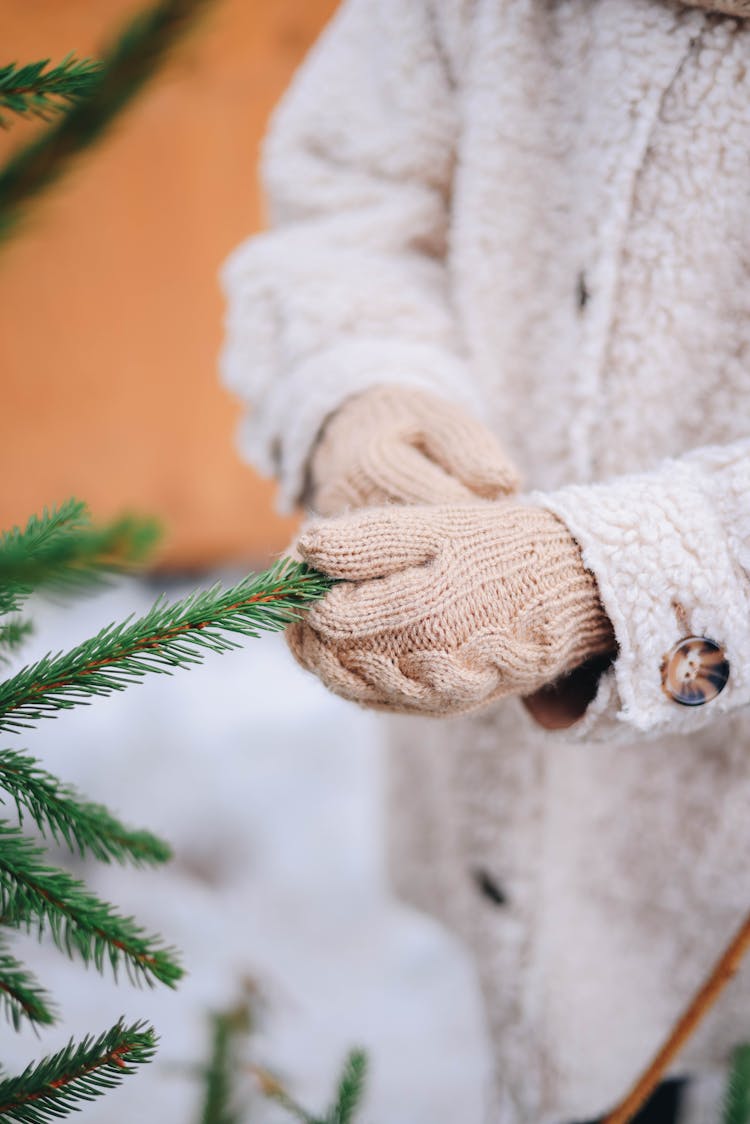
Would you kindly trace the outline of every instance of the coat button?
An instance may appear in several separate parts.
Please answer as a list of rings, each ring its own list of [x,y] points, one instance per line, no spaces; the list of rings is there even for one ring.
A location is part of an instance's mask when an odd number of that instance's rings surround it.
[[[709,638],[690,636],[678,642],[664,657],[661,670],[663,687],[668,696],[677,703],[688,706],[700,706],[712,700],[724,689],[730,675],[730,665],[721,646]]]

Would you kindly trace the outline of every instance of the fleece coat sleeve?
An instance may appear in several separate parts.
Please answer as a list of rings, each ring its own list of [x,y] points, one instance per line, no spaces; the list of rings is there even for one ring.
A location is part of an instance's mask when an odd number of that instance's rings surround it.
[[[602,602],[614,628],[620,652],[599,686],[599,692],[578,727],[585,734],[609,733],[619,725],[626,733],[689,732],[750,701],[750,438],[722,446],[704,447],[677,459],[666,461],[651,472],[620,477],[606,483],[566,487],[553,493],[536,493],[531,498],[562,517],[582,547],[584,561],[596,577]],[[681,640],[690,635],[710,638],[720,645],[729,661],[730,673],[725,689],[713,699],[698,707],[679,705],[663,690],[661,670],[665,655]]]
[[[250,405],[242,436],[243,450],[263,473],[279,475],[282,506],[289,507],[300,497],[308,453],[325,420],[345,398],[380,383],[394,382],[427,388],[470,409],[476,404],[452,312],[444,260],[455,135],[455,108],[448,68],[428,0],[347,0],[311,52],[274,116],[261,163],[272,229],[238,247],[222,271],[228,302],[227,336],[222,363],[224,381]]]

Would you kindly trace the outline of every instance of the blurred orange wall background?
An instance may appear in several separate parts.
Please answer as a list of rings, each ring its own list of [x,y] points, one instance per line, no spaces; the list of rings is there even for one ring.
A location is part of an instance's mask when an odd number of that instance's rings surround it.
[[[232,560],[257,561],[286,544],[294,525],[273,515],[273,486],[258,480],[234,450],[239,407],[218,384],[216,365],[222,330],[222,303],[216,270],[231,248],[261,223],[256,167],[258,145],[270,111],[305,52],[335,8],[335,0],[221,0],[174,55],[164,72],[99,145],[29,215],[28,224],[0,251],[0,359],[3,389],[0,417],[0,527],[23,521],[31,512],[72,494],[88,500],[96,516],[105,517],[125,509],[151,512],[162,518],[169,530],[161,558],[164,564],[187,569]],[[3,62],[99,53],[127,14],[145,5],[126,0],[9,0],[3,7]],[[30,133],[23,124],[0,138],[0,157]]]

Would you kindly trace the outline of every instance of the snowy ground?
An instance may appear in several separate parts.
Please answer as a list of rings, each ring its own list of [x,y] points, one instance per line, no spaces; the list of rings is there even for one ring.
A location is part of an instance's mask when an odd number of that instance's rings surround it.
[[[27,938],[20,951],[56,995],[65,1023],[41,1037],[6,1030],[3,1061],[10,1072],[75,1035],[108,1027],[121,1014],[153,1020],[163,1040],[156,1063],[85,1111],[90,1122],[184,1124],[199,1120],[200,1082],[194,1071],[207,1054],[207,1011],[232,1004],[244,978],[256,981],[265,998],[265,1014],[252,1046],[252,1058],[282,1074],[298,1100],[315,1110],[326,1103],[342,1058],[351,1044],[363,1044],[371,1055],[371,1081],[362,1124],[478,1124],[483,1121],[487,1066],[475,980],[458,943],[431,922],[390,898],[382,869],[381,757],[375,720],[329,695],[294,665],[279,637],[265,637],[188,673],[151,678],[143,685],[46,723],[16,742],[134,825],[152,828],[172,842],[177,857],[169,868],[154,872],[95,866],[84,875],[99,892],[180,948],[189,974],[177,992],[136,990],[124,981],[119,987]],[[51,606],[37,611],[38,635],[23,654],[27,658],[74,643],[107,622],[148,607],[157,590],[131,582],[65,611]],[[256,1124],[290,1118],[254,1099],[246,1118]]]

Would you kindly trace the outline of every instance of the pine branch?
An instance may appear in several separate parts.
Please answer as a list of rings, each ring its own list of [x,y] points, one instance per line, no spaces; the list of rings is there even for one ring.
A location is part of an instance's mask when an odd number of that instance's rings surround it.
[[[268,1099],[277,1103],[287,1111],[290,1115],[303,1124],[325,1124],[309,1113],[291,1097],[277,1077],[268,1070],[258,1066],[252,1066],[252,1071],[259,1085],[261,1093]]]
[[[2,946],[0,946],[0,1000],[4,1005],[9,1019],[17,1031],[24,1018],[36,1025],[49,1025],[55,1022],[47,994],[28,970]]]
[[[201,1117],[201,1124],[238,1124],[238,1116],[231,1106],[232,1082],[233,1069],[230,1045],[231,1033],[226,1021],[221,1015],[214,1016],[210,1058],[205,1077],[205,1099]]]
[[[34,631],[33,622],[18,618],[13,620],[0,624],[0,648],[5,648],[10,652],[16,651]],[[6,661],[8,656],[0,652],[0,661]],[[0,603],[2,599],[3,591],[0,591]]]
[[[70,499],[58,507],[49,510],[45,507],[41,516],[31,515],[24,529],[16,526],[0,535],[0,553],[5,553],[11,574],[21,566],[24,560],[28,563],[35,555],[43,554],[58,537],[65,532],[74,534],[88,523],[86,506],[78,500]],[[17,611],[23,599],[29,593],[27,575],[17,573],[0,582],[0,615]]]
[[[722,1124],[750,1124],[750,1045],[744,1044],[737,1047],[733,1052],[728,1082],[727,1092],[722,1115]]]
[[[124,1077],[135,1072],[137,1066],[150,1062],[155,1054],[156,1037],[152,1027],[140,1022],[126,1027],[121,1019],[115,1026],[95,1040],[89,1035],[77,1045],[72,1041],[56,1054],[32,1064],[19,1076],[0,1081],[0,1117],[23,1124],[45,1124],[81,1107],[81,1102],[91,1101],[107,1090],[120,1084]]]
[[[110,126],[160,68],[170,50],[212,0],[161,0],[157,4],[131,21],[106,55],[89,94],[70,107],[61,120],[11,157],[0,173],[0,240],[7,236],[20,219],[23,209],[67,171],[75,159],[106,132]]]
[[[167,844],[148,832],[129,829],[112,816],[104,806],[84,800],[72,787],[62,784],[57,778],[40,768],[34,759],[12,749],[0,750],[0,787],[13,796],[21,823],[26,810],[43,834],[50,833],[56,842],[64,841],[71,850],[78,850],[82,856],[88,852],[100,861],[132,862],[138,865],[164,863],[170,859],[171,852]]]
[[[200,1119],[201,1124],[240,1124],[242,1117],[234,1103],[234,1080],[237,1067],[236,1053],[239,1039],[247,1037],[252,1023],[249,1002],[243,1001],[228,1011],[212,1015],[211,1054],[205,1073],[205,1097]]]
[[[367,1058],[363,1050],[353,1050],[347,1057],[340,1080],[336,1099],[326,1118],[326,1124],[352,1124],[355,1113],[360,1104],[364,1091],[367,1068]]]
[[[284,1086],[271,1072],[255,1065],[253,1071],[259,1083],[261,1091],[265,1097],[276,1102],[302,1124],[353,1124],[354,1116],[363,1096],[367,1067],[367,1056],[362,1050],[353,1050],[347,1057],[339,1082],[334,1103],[322,1119],[310,1113],[290,1096]]]
[[[329,578],[287,558],[265,572],[248,577],[226,591],[216,585],[169,606],[161,598],[143,618],[111,625],[69,652],[47,656],[0,684],[0,729],[18,730],[54,713],[86,702],[90,697],[118,691],[154,672],[170,674],[178,667],[188,668],[203,661],[205,650],[221,653],[240,646],[231,633],[254,638],[262,631],[278,631],[300,616],[303,609],[311,602],[323,596],[333,583]]]
[[[77,60],[72,54],[67,56],[58,64],[48,69],[49,59],[19,66],[14,63],[0,68],[0,108],[21,116],[34,116],[47,120],[66,105],[90,93],[101,70],[101,63],[90,59]],[[8,119],[0,114],[0,127],[7,128],[9,124]]]
[[[120,964],[124,963],[132,980],[152,983],[155,979],[172,988],[183,974],[173,951],[160,945],[157,938],[147,936],[132,918],[119,916],[110,905],[89,892],[84,884],[65,871],[49,867],[44,861],[45,852],[14,827],[0,821],[0,910],[5,918],[30,930],[35,925],[41,932],[48,928],[57,946],[71,956],[75,949],[86,963],[92,961],[100,972],[107,958],[116,976]]]
[[[17,610],[24,599],[35,589],[43,588],[58,593],[69,594],[101,585],[106,575],[122,572],[145,559],[159,535],[158,525],[152,520],[124,516],[100,528],[92,526],[88,509],[82,502],[71,499],[61,505],[31,517],[24,528],[16,526],[0,535],[0,615]]]

